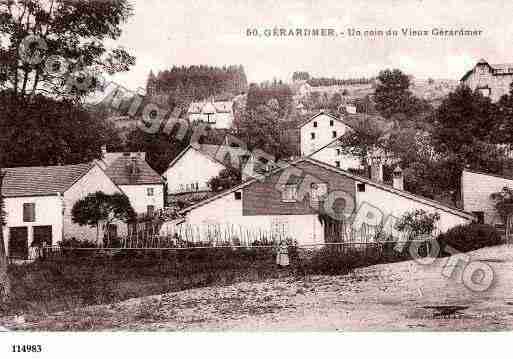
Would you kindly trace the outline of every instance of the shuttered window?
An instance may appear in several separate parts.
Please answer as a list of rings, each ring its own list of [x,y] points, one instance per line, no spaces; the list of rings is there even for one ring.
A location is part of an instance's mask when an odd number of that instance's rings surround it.
[[[36,220],[35,207],[35,203],[24,203],[23,206],[23,221],[26,222],[35,222]]]

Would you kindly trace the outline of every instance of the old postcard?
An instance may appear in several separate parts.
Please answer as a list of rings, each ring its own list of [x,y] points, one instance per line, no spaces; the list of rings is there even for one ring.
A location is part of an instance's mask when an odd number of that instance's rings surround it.
[[[229,332],[244,351],[255,342],[237,342],[237,333],[288,332],[455,332],[510,332],[513,328],[513,74],[511,3],[506,1],[371,1],[325,0],[239,1],[91,0],[0,0],[0,331],[1,352],[7,355],[55,357],[61,345],[78,345],[80,338],[63,344],[40,335],[59,332],[92,334],[98,332],[125,333],[108,343],[81,349],[75,355],[86,355],[101,347],[104,354],[141,355],[143,340],[182,340],[169,332]],[[219,350],[232,346],[215,340],[194,349]],[[255,348],[280,355],[280,339],[270,347]],[[154,344],[151,353],[167,353],[167,349]],[[126,340],[134,332],[148,335]],[[298,349],[298,355],[319,355]]]

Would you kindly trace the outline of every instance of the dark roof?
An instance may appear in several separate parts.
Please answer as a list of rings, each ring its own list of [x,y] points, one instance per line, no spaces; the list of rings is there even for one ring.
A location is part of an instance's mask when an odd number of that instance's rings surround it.
[[[513,63],[491,64],[489,64],[486,60],[482,59],[481,58],[476,65],[487,65],[492,71],[492,75],[495,76],[508,75],[513,74]],[[460,81],[465,81],[474,71],[475,67],[471,70],[467,71]]]
[[[322,115],[326,115],[350,127],[354,127],[352,126],[354,125],[344,119],[338,117],[330,113],[321,111],[317,114],[305,120],[298,125],[298,128],[302,128],[303,126],[311,121],[316,118]]]
[[[115,160],[106,168],[105,172],[116,185],[140,185],[159,184],[163,184],[163,181],[160,175],[150,167],[148,163],[142,158],[138,156],[122,155]],[[134,165],[136,169],[132,169]]]
[[[73,184],[89,172],[94,165],[93,163],[61,166],[35,167],[28,167],[6,168],[2,170],[5,175],[3,180],[2,191],[2,196],[7,197],[45,196],[52,195],[61,194],[73,186]]]

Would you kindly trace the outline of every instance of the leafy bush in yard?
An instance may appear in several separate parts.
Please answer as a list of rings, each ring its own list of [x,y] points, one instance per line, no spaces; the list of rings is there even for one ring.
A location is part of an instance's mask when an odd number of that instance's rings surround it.
[[[58,243],[61,248],[96,248],[97,246],[94,242],[85,240],[79,240],[74,237],[70,238],[66,238],[61,241]]]
[[[439,235],[437,239],[442,249],[449,246],[461,252],[466,252],[475,250],[486,247],[498,245],[503,243],[500,235],[495,228],[489,225],[472,223],[474,224],[456,226],[445,233]]]

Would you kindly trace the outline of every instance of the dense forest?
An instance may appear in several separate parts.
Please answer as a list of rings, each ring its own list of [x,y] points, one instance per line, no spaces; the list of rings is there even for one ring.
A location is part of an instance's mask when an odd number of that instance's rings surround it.
[[[323,86],[338,86],[357,85],[361,85],[370,84],[374,82],[376,78],[364,78],[366,77],[358,78],[343,79],[331,78],[327,78],[321,77],[319,78],[311,77],[309,73],[304,71],[295,71],[292,77],[293,81],[306,81],[309,85],[314,87]]]
[[[201,100],[209,97],[226,94],[236,95],[247,90],[247,78],[243,67],[234,65],[231,66],[217,67],[202,65],[198,66],[173,66],[171,69],[159,72],[156,76],[152,71],[147,82],[147,93],[150,95],[165,94],[174,95],[175,99],[186,97],[193,101],[196,100]]]

